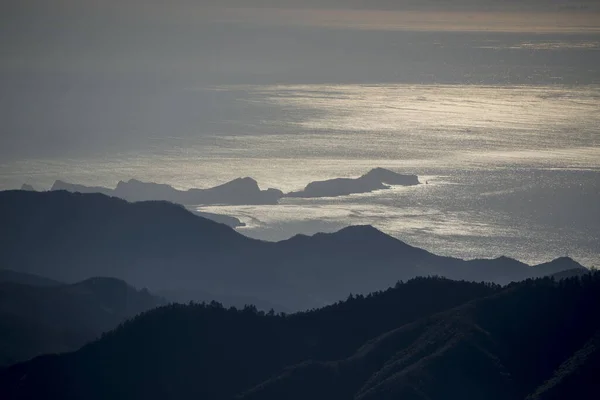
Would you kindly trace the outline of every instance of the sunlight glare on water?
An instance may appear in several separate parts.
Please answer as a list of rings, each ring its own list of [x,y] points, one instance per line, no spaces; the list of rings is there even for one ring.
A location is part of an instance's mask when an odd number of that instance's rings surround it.
[[[275,240],[302,233],[334,230],[349,224],[371,224],[414,245],[442,254],[466,257],[509,255],[533,263],[569,253],[590,264],[600,263],[599,181],[600,167],[600,86],[523,86],[401,85],[339,85],[231,86],[202,89],[204,94],[228,92],[235,96],[234,104],[220,104],[220,108],[244,110],[210,131],[181,137],[153,138],[145,148],[83,159],[37,159],[19,160],[0,166],[1,183],[5,187],[18,187],[25,181],[39,188],[48,188],[56,178],[89,185],[115,186],[118,181],[132,178],[168,184],[181,188],[213,186],[244,175],[255,178],[262,188],[275,187],[287,191],[300,189],[310,181],[360,175],[377,166],[428,177],[432,184],[334,199],[283,200],[279,206],[201,207],[207,211],[237,216],[248,225],[239,231],[253,237]],[[227,133],[232,125],[244,133]],[[532,204],[532,194],[539,195]]]

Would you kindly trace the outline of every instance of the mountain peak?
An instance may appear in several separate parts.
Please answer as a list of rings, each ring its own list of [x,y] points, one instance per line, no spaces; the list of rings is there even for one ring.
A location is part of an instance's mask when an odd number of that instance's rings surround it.
[[[393,185],[410,186],[419,184],[418,175],[404,175],[379,167],[372,169],[365,174],[357,178],[337,178],[321,181],[316,181],[310,182],[302,191],[291,192],[286,195],[288,197],[302,197],[306,198],[317,197],[331,197],[344,196],[352,194],[365,193],[371,192],[375,190],[389,189],[389,185]]]
[[[394,173],[393,171],[380,167],[376,167],[374,168],[373,168],[364,175],[367,175],[384,173]]]
[[[373,226],[366,224],[364,225],[353,225],[345,227],[340,230],[336,232],[336,234],[359,235],[387,235]]]
[[[547,274],[557,273],[561,271],[575,269],[587,269],[576,261],[571,258],[567,256],[563,256],[550,261],[533,267],[539,270],[543,270]]]
[[[386,184],[395,185],[414,185],[419,184],[418,176],[414,175],[403,175],[387,169],[378,167],[372,169],[361,177],[363,179],[371,179],[378,182]]]
[[[395,240],[371,225],[351,225],[334,232],[324,233],[326,232],[319,232],[312,235],[298,234],[282,242],[287,242],[310,241],[310,239],[325,239],[325,238],[333,240],[337,238],[348,239],[358,239],[363,240],[371,238],[386,237]]]
[[[513,258],[503,255],[502,255],[498,257],[494,259],[494,260],[506,262],[521,262]]]
[[[392,248],[398,250],[399,247],[406,248],[417,249],[402,241],[383,232],[371,225],[352,225],[331,233],[317,233],[312,237],[327,237],[334,241],[336,239],[342,242],[346,241],[351,242],[357,242],[358,244],[367,246],[373,249],[378,248],[379,252],[383,248]]]
[[[563,256],[556,258],[550,262],[565,262],[579,264],[579,263],[570,257],[568,256]]]
[[[241,177],[234,179],[224,184],[225,185],[231,184],[238,185],[250,186],[254,187],[259,188],[258,183],[256,180],[250,177]]]

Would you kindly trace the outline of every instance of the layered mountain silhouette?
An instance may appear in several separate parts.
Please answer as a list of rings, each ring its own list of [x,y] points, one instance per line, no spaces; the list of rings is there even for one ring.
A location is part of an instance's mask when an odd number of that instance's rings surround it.
[[[66,190],[71,192],[88,193],[101,193],[110,196],[122,197],[114,190],[102,187],[93,187],[67,183],[57,180],[54,184],[51,190]],[[203,217],[229,226],[233,228],[245,226],[245,224],[235,217],[225,215],[212,213],[196,210],[192,210],[193,213]],[[29,191],[36,191],[31,185],[23,184],[20,190]]]
[[[335,398],[374,399],[454,399],[477,398],[495,399],[550,398],[555,399],[566,398],[593,399],[598,393],[593,371],[600,365],[600,323],[594,315],[600,308],[600,273],[559,283],[550,279],[526,282],[457,308],[392,330],[369,341],[351,356],[340,360],[324,362],[309,361],[287,369],[239,397],[245,399],[328,399]]]
[[[152,295],[146,290],[139,291],[122,281],[114,278],[92,278],[73,284],[63,284],[46,278],[6,271],[2,271],[0,281],[0,365],[6,365],[45,353],[73,351],[107,331],[113,329],[127,318],[165,303],[162,298]]]
[[[147,287],[154,292],[181,292],[185,301],[185,293],[204,292],[220,297],[252,298],[267,304],[277,304],[288,310],[299,310],[329,304],[352,293],[357,294],[379,290],[400,279],[404,280],[418,276],[437,275],[457,279],[495,282],[501,284],[583,267],[567,257],[533,267],[505,257],[490,260],[464,260],[438,256],[404,243],[369,226],[348,227],[335,233],[296,237],[275,243],[250,239],[225,226],[195,215],[178,205],[158,201],[133,203],[100,194],[86,194],[57,191],[46,192],[0,191],[0,260],[3,266],[16,271],[41,275],[64,282],[73,282],[96,276],[113,276],[139,287]]]
[[[399,174],[389,170],[381,168],[374,168],[367,173],[357,178],[339,178],[322,181],[315,181],[310,183],[301,191],[293,192],[286,194],[286,197],[300,197],[304,198],[323,197],[331,197],[370,192],[377,190],[389,188],[392,185],[410,186],[419,184],[418,176],[414,175],[407,175]]]
[[[144,182],[134,179],[125,182],[120,180],[115,189],[100,187],[93,187],[68,183],[58,180],[53,185],[50,190],[66,190],[71,192],[88,193],[100,193],[121,198],[130,201],[163,200],[185,205],[220,204],[236,205],[259,204],[276,204],[284,193],[276,189],[261,190],[254,179],[248,177],[239,178],[215,187],[203,189],[178,190],[167,184]]]
[[[580,277],[587,274],[589,271],[585,269],[575,268],[573,269],[569,269],[558,272],[555,273],[551,275],[553,278],[558,280],[563,279],[575,277]]]
[[[0,371],[0,386],[6,399],[62,398],[67,399],[125,399],[135,397],[150,399],[374,399],[428,399],[432,400],[479,399],[509,400],[573,398],[591,400],[597,397],[597,369],[600,365],[600,319],[600,273],[592,273],[559,281],[549,278],[529,280],[503,288],[492,284],[460,282],[439,278],[419,278],[367,296],[351,296],[345,301],[320,309],[289,315],[258,312],[255,308],[227,309],[217,303],[167,306],[144,313],[74,353],[41,357]]]

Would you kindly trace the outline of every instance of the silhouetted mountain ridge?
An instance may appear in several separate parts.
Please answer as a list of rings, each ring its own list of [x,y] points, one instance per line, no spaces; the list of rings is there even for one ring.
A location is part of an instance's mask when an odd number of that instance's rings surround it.
[[[558,272],[551,275],[553,278],[558,280],[567,278],[580,277],[582,276],[590,273],[590,270],[578,268],[572,268],[574,269],[570,269]]]
[[[600,324],[594,314],[600,307],[600,273],[586,278],[573,278],[557,283],[551,279],[532,281],[514,285],[493,295],[473,301],[457,308],[401,327],[379,336],[357,350],[353,356],[333,362],[308,362],[286,369],[279,375],[271,378],[239,397],[245,399],[319,399],[344,398],[367,399],[391,399],[395,398],[443,400],[471,398],[502,399],[522,399],[535,392],[531,398],[567,398],[592,399],[597,395],[596,384],[593,372],[600,360],[598,341]]]
[[[28,394],[55,393],[55,397],[78,398],[89,391],[90,398],[122,398],[135,393],[139,396],[154,398],[228,398],[252,386],[286,366],[308,359],[326,360],[332,357],[348,356],[367,339],[390,328],[485,295],[495,293],[499,288],[491,285],[452,281],[438,278],[425,279],[419,278],[379,293],[349,299],[322,309],[290,315],[286,317],[261,313],[251,306],[242,310],[226,309],[214,302],[204,305],[170,305],[143,314],[76,353],[58,357],[41,357],[27,363],[11,367],[5,375],[0,375],[0,387],[9,390],[17,389],[26,399]],[[14,389],[10,383],[11,378],[25,376]],[[435,289],[436,296],[432,298],[427,288]],[[172,384],[181,379],[181,384]]]
[[[479,260],[468,261],[439,256],[406,244],[371,227],[349,227],[334,233],[295,238],[275,243],[249,239],[226,226],[194,215],[181,206],[159,201],[132,203],[98,194],[75,194],[62,191],[42,192],[0,191],[0,233],[4,239],[0,249],[0,261],[9,268],[23,272],[38,274],[69,283],[94,276],[113,276],[141,287],[148,287],[154,291],[195,290],[221,296],[255,298],[293,310],[325,305],[353,293],[358,294],[378,290],[392,282],[417,276],[438,275],[456,279],[491,281],[502,284],[542,275],[555,270],[553,262],[540,270],[511,259]],[[560,265],[579,266],[574,262],[559,261]]]
[[[148,399],[317,399],[368,399],[379,400],[397,398],[443,400],[482,398],[497,400],[524,399],[533,393],[536,399],[558,399],[562,395],[577,394],[578,399],[593,399],[597,394],[593,370],[597,365],[600,322],[596,316],[600,308],[600,272],[556,282],[550,278],[530,280],[503,288],[496,285],[452,281],[441,278],[421,278],[397,284],[395,288],[365,296],[351,296],[345,301],[320,309],[289,315],[264,314],[249,306],[242,310],[226,309],[217,303],[197,305],[170,305],[144,313],[75,353],[58,356],[44,357],[13,366],[0,373],[0,385],[7,399],[25,399],[45,397],[72,399],[130,398],[136,396]]]
[[[352,225],[341,229],[332,233],[317,233],[313,235],[296,235],[289,239],[279,242],[284,244],[299,243],[309,244],[313,245],[317,243],[325,245],[341,245],[348,242],[360,244],[364,247],[372,245],[379,247],[379,249],[391,246],[397,250],[397,246],[401,246],[408,250],[412,250],[420,252],[426,251],[409,245],[384,233],[371,225]]]
[[[133,178],[126,181],[119,181],[114,189],[97,186],[89,186],[68,183],[61,180],[56,180],[50,190],[66,190],[71,192],[88,193],[100,193],[111,196],[119,197],[129,201],[164,200],[186,205],[226,204],[231,205],[258,204],[277,204],[282,197],[329,197],[342,196],[357,193],[363,193],[388,188],[392,185],[410,186],[419,184],[418,175],[404,175],[382,168],[378,167],[357,178],[338,178],[322,181],[310,182],[304,190],[285,194],[281,190],[270,188],[266,190],[261,190],[257,181],[250,177],[237,178],[223,184],[210,188],[202,189],[194,188],[186,190],[178,190],[167,184],[144,182]],[[23,184],[22,190],[34,190],[31,186]]]
[[[571,270],[581,269],[581,265],[568,256],[564,256],[545,263],[539,264],[535,266],[536,270],[543,271],[544,275],[550,275],[558,273],[562,271]]]

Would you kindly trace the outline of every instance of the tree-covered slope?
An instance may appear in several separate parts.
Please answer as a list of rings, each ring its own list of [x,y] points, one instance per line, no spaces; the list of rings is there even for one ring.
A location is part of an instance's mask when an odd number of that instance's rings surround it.
[[[167,306],[142,314],[73,354],[40,358],[10,367],[0,375],[0,387],[5,388],[7,398],[37,398],[51,394],[56,397],[69,398],[228,399],[431,399],[483,398],[503,400],[524,399],[529,395],[541,396],[564,387],[567,394],[575,381],[582,396],[590,394],[594,388],[589,372],[594,362],[596,337],[600,324],[596,316],[600,306],[600,273],[557,281],[550,278],[531,280],[504,288],[490,285],[451,281],[439,278],[420,278],[369,296],[355,296],[329,307],[291,315],[266,315],[249,306],[245,310],[226,309],[217,304]]]
[[[30,362],[10,367],[0,378],[0,386],[6,389],[9,397],[33,398],[51,393],[63,398],[184,398],[227,399],[244,392],[287,366],[308,360],[325,360],[347,357],[368,340],[398,326],[498,291],[499,287],[491,285],[452,281],[440,278],[419,278],[379,293],[364,297],[360,296],[320,309],[286,316],[258,312],[252,306],[241,310],[223,308],[217,303],[205,305],[170,305],[144,313],[75,353],[54,357],[41,357]]]
[[[596,316],[600,308],[600,273],[556,282],[551,279],[543,279],[516,284],[495,294],[388,332],[372,340],[356,351],[353,356],[335,361],[306,363],[291,367],[257,386],[243,395],[243,399],[331,399],[365,399],[378,400],[399,398],[421,400],[478,398],[495,399],[522,399],[534,392],[534,398],[564,398],[576,392],[583,399],[599,394],[590,373],[597,364],[597,334],[600,324]]]

